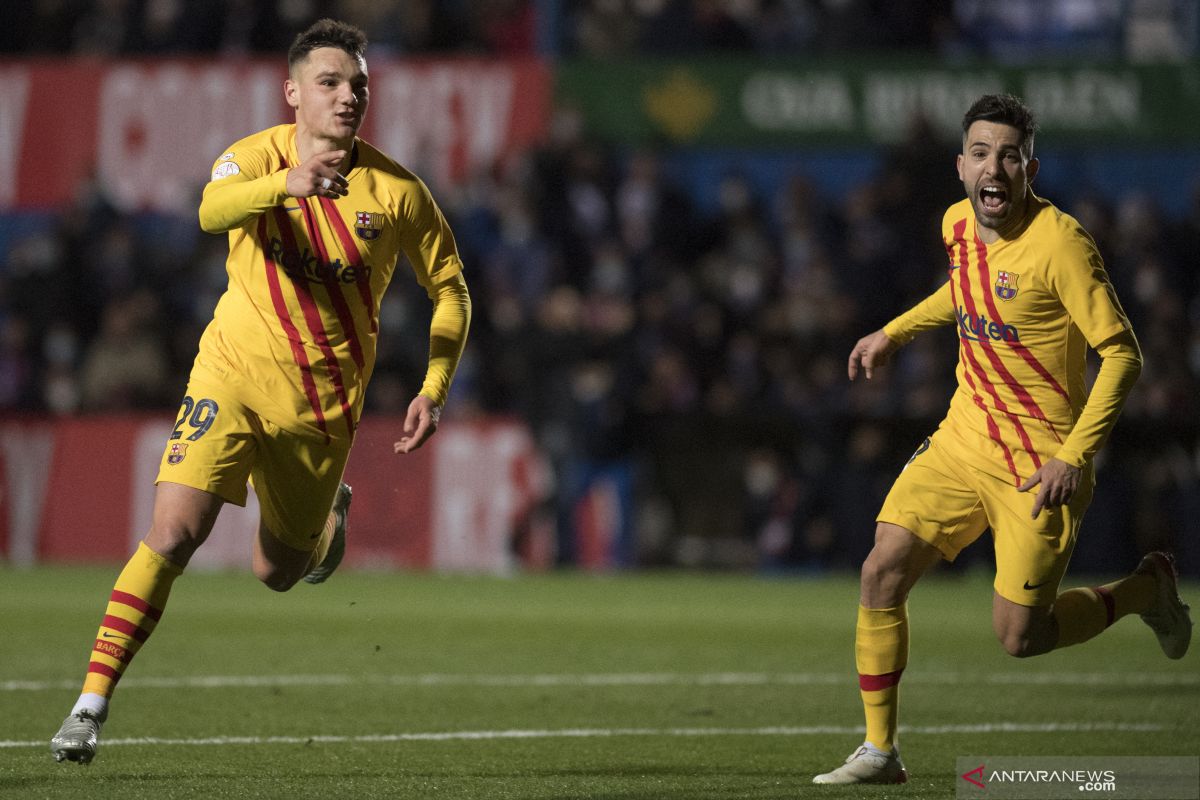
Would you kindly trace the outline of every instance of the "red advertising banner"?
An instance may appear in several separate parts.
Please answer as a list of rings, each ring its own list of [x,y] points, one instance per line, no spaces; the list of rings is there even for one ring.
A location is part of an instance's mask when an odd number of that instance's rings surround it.
[[[286,68],[279,59],[229,61],[166,59],[110,62],[85,60],[0,62],[0,175],[0,209],[50,208],[68,201],[88,177],[99,177],[122,209],[194,213],[197,193],[209,176],[212,164],[236,139],[295,118],[282,97]],[[370,60],[371,104],[361,135],[422,176],[436,188],[452,185],[539,141],[547,125],[552,87],[549,67],[538,60]]]
[[[345,564],[350,568],[387,569],[403,568],[505,573],[521,564],[514,538],[543,499],[547,484],[543,460],[525,426],[511,421],[448,422],[420,451],[399,457],[391,447],[403,425],[402,418],[367,418],[360,424],[345,479],[355,488]],[[149,529],[158,463],[173,426],[170,418],[131,416],[72,419],[0,421],[0,560],[24,566],[40,562],[122,562]],[[226,504],[211,536],[192,561],[192,567],[249,568],[251,544],[258,528],[258,506],[252,491],[245,509]]]

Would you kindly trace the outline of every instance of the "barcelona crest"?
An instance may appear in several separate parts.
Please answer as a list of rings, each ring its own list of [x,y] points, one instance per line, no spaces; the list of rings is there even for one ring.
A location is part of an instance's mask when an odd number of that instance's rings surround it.
[[[996,296],[1000,299],[1006,301],[1013,299],[1018,294],[1018,285],[1019,273],[1001,270],[997,272],[997,277],[994,285]]]
[[[380,236],[384,225],[384,214],[360,211],[355,213],[355,232],[358,237],[364,240],[369,241],[376,239]]]
[[[169,445],[166,461],[168,465],[176,465],[180,463],[185,459],[188,443],[174,442]]]

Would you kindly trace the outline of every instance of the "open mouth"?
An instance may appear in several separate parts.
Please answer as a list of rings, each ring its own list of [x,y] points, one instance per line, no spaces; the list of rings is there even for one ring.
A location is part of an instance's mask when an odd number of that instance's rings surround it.
[[[1007,204],[1008,200],[1008,193],[1003,187],[995,186],[981,187],[979,194],[980,203],[984,210],[989,212],[996,213],[1002,211]]]

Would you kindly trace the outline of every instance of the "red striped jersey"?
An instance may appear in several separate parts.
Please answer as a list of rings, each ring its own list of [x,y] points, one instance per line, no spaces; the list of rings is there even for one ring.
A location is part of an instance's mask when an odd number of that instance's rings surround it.
[[[402,252],[406,255],[420,284],[427,289],[461,272],[462,266],[451,230],[422,180],[361,139],[356,139],[349,174],[349,194],[338,199],[289,197],[284,188],[287,170],[299,164],[293,123],[274,127],[235,142],[215,163],[201,208],[201,219],[216,220],[206,228],[226,229],[223,220],[243,218],[248,196],[228,197],[222,187],[255,180],[250,207],[259,212],[229,228],[228,285],[201,340],[192,376],[213,378],[234,391],[243,403],[286,430],[332,438],[351,438],[362,408],[365,389],[375,362],[380,302]]]
[[[1088,399],[1085,378],[1087,345],[1093,348],[1130,327],[1109,280],[1096,245],[1076,220],[1046,201],[1030,194],[1026,226],[1013,238],[986,244],[977,237],[973,209],[967,198],[948,208],[943,221],[943,239],[949,259],[949,281],[924,303],[885,326],[885,333],[902,341],[937,322],[956,324],[959,341],[958,384],[947,415],[935,436],[964,461],[1019,485],[1050,458],[1058,455]]]

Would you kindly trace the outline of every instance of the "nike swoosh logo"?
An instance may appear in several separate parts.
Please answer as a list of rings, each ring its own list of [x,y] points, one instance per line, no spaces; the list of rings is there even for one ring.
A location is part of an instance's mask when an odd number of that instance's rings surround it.
[[[129,637],[121,635],[112,634],[107,631],[102,632],[102,637],[105,638],[119,639],[125,641],[129,641]]]
[[[296,206],[290,207],[284,206],[286,207],[283,207],[285,211],[297,211],[301,210],[301,206]]]
[[[1025,581],[1023,587],[1026,590],[1035,590],[1045,585],[1050,582],[1048,581],[1032,585],[1027,581]]]

